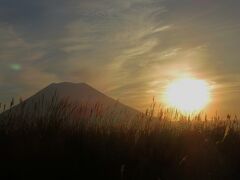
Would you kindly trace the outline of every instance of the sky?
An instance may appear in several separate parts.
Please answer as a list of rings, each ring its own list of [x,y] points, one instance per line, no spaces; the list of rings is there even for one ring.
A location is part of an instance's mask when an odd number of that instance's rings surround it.
[[[161,103],[163,91],[167,84],[177,78],[187,75],[206,80],[212,88],[212,100],[207,109],[212,112],[233,113],[240,111],[240,63],[239,59],[240,55],[239,45],[240,21],[239,0],[98,0],[0,0],[0,101],[5,102],[10,101],[12,97],[21,97],[26,98],[32,95],[52,82],[60,82],[64,81],[75,82],[85,82],[108,95],[138,109],[144,110],[154,98]]]

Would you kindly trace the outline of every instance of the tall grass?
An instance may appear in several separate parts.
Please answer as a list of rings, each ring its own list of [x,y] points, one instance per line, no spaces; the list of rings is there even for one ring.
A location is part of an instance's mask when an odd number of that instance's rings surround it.
[[[10,109],[6,110],[6,106],[0,106],[4,111],[0,116],[0,160],[3,166],[0,170],[0,177],[5,178],[53,178],[64,177],[68,179],[138,179],[239,179],[240,166],[240,135],[239,122],[236,117],[232,118],[229,114],[225,119],[217,116],[210,119],[201,114],[189,116],[185,116],[175,110],[158,108],[154,102],[147,111],[132,118],[127,114],[124,116],[113,113],[112,108],[106,108],[99,104],[72,104],[66,99],[60,99],[53,97],[50,104],[46,104],[44,98],[38,102],[34,102],[30,107],[21,100],[19,107],[14,107],[14,99],[10,104]]]

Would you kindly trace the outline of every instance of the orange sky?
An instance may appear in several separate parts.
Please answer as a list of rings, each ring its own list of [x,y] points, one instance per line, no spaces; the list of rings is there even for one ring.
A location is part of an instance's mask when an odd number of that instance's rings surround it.
[[[239,1],[213,0],[198,1],[194,0],[167,0],[163,1],[153,0],[105,0],[101,1],[97,0],[43,0],[39,1],[25,0],[14,0],[10,1],[2,1],[0,9],[0,90],[1,94],[0,101],[8,101],[13,97],[27,97],[51,83],[64,81],[77,82],[85,82],[107,94],[127,104],[144,110],[155,96],[160,101],[165,86],[175,79],[187,74],[206,81],[213,87],[212,94],[212,101],[206,110],[212,113],[217,110],[223,114],[239,112],[240,98],[239,44],[240,42]]]

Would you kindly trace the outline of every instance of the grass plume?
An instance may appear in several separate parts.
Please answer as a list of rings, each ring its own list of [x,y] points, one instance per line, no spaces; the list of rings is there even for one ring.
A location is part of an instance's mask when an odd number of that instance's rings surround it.
[[[138,115],[134,118],[129,118],[129,115],[122,116],[114,114],[111,108],[105,110],[101,104],[72,104],[66,99],[58,99],[56,95],[51,100],[50,104],[44,104],[44,97],[39,102],[35,102],[30,113],[26,104],[21,99],[19,108],[13,107],[14,99],[10,104],[10,109],[6,111],[6,107],[2,105],[4,112],[0,116],[0,159],[4,165],[0,174],[0,178],[19,178],[23,179],[30,178],[55,178],[64,177],[70,179],[76,178],[83,179],[177,179],[239,179],[240,156],[239,152],[240,144],[240,126],[237,118],[232,119],[229,114],[226,118],[214,117],[210,120],[205,115],[185,116],[175,110],[158,108],[154,102],[146,112]]]

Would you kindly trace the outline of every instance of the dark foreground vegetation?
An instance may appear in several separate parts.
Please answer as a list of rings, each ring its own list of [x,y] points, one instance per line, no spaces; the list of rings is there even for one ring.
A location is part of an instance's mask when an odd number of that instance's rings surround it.
[[[52,103],[47,109],[43,110],[44,105],[37,105],[36,103],[30,113],[26,111],[24,103],[21,103],[21,108],[15,109],[13,108],[0,116],[0,161],[1,165],[0,172],[0,179],[57,179],[61,178],[70,179],[117,179],[121,180],[130,179],[162,180],[175,179],[240,179],[240,140],[239,123],[237,119],[229,116],[223,120],[216,117],[210,120],[199,116],[189,117],[181,116],[178,112],[167,110],[158,112],[158,118],[153,118],[154,107],[152,106],[149,111],[135,118],[129,118],[128,114],[124,119],[119,119],[111,114],[103,111],[99,105],[72,105],[66,101],[52,102]]]

